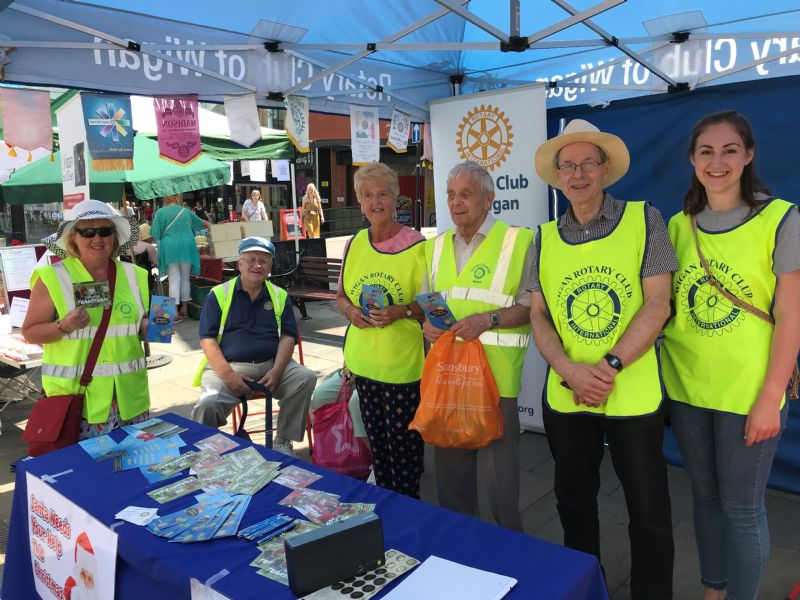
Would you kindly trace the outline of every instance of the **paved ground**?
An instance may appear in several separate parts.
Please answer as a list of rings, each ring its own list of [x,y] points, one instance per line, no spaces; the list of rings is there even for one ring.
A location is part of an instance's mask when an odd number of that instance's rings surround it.
[[[561,543],[561,528],[556,511],[553,490],[553,462],[543,435],[524,431],[520,441],[521,498],[520,502],[526,533],[556,543]],[[178,335],[170,346],[153,345],[154,352],[168,354],[173,360],[169,365],[150,372],[150,387],[154,413],[173,412],[188,417],[197,392],[190,384],[200,355],[196,321],[188,320],[178,325]],[[782,600],[800,578],[800,496],[770,491],[767,498],[772,539],[772,555],[761,597]],[[628,576],[630,557],[627,539],[627,516],[622,490],[607,455],[602,465],[603,479],[599,502],[604,563],[613,600],[625,600],[630,598]],[[688,478],[682,469],[670,468],[670,481],[676,550],[675,573],[675,599],[700,598],[697,561],[693,532]],[[314,370],[321,379],[341,365],[345,322],[332,302],[309,304],[310,321],[299,321],[302,331],[305,364]],[[0,569],[5,556],[5,537],[14,487],[14,476],[3,466],[24,456],[25,452],[20,438],[31,403],[26,401],[13,405],[2,414],[2,432],[0,442]],[[422,496],[425,501],[436,503],[436,496],[432,454],[428,448],[425,474],[422,481]],[[489,520],[487,498],[482,498],[483,518]],[[333,255],[342,245],[329,245],[329,254]],[[307,448],[301,448],[299,454],[308,459]]]

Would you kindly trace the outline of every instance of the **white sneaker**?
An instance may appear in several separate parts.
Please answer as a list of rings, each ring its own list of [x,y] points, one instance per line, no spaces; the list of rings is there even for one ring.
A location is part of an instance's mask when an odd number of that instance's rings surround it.
[[[291,440],[283,440],[277,441],[277,440],[273,442],[272,450],[290,456],[294,456],[293,449],[293,445]]]

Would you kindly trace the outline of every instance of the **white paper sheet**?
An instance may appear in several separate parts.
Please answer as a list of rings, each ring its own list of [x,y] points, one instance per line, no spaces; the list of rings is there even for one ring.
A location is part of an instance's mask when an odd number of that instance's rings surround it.
[[[34,246],[23,246],[21,247],[9,247],[1,251],[3,274],[7,291],[17,291],[30,289],[30,279],[33,272],[36,267],[37,262],[35,250]]]
[[[12,297],[9,314],[12,327],[16,327],[21,328],[24,322],[25,316],[26,316],[29,304],[29,299],[21,297]]]
[[[500,600],[516,585],[517,580],[509,577],[459,564],[436,556],[431,556],[406,577],[401,583],[383,598],[387,600],[419,600],[423,598],[457,598],[461,600]]]

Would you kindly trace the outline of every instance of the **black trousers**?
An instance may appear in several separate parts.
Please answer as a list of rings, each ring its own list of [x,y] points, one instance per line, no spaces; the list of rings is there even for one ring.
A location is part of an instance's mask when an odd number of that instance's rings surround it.
[[[355,383],[359,398],[362,418],[373,455],[373,469],[378,486],[418,499],[420,495],[420,479],[424,469],[424,442],[416,430],[408,430],[408,425],[413,419],[420,400],[420,382],[405,384],[396,384],[384,383],[356,376]]]
[[[558,510],[564,533],[564,545],[600,557],[600,542],[597,497],[600,486],[599,468],[604,454],[604,436],[608,441],[614,468],[622,484],[629,517],[628,529],[631,549],[631,597],[635,600],[671,599],[674,552],[671,513],[666,466],[662,446],[665,420],[663,410],[653,415],[630,418],[608,418],[596,415],[559,413],[552,410],[544,401],[543,418],[548,441],[555,463],[554,486]]]

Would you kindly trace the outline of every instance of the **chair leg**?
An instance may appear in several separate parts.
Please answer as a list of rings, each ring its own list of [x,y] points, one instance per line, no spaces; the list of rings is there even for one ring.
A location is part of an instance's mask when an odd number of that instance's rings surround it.
[[[297,297],[296,301],[298,308],[301,313],[301,320],[311,320],[311,317],[308,315],[304,299],[298,298]]]
[[[311,411],[309,410],[307,415],[306,432],[308,443],[309,454],[313,456],[313,439],[312,430],[311,415]]]

